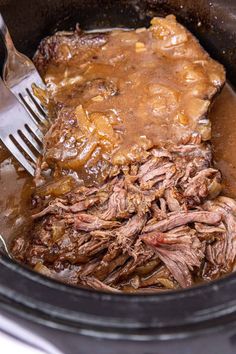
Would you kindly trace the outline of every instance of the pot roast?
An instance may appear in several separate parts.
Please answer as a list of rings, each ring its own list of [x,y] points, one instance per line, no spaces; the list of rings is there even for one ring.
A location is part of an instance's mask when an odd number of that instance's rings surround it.
[[[51,123],[44,140],[44,156],[38,162],[35,180],[36,187],[32,199],[32,226],[27,238],[21,236],[15,239],[12,246],[12,253],[17,260],[45,275],[67,283],[114,292],[157,292],[169,289],[184,288],[200,282],[216,279],[233,270],[236,253],[236,201],[221,195],[221,172],[213,167],[210,141],[211,135],[211,125],[208,114],[212,101],[225,83],[225,73],[222,66],[209,57],[192,34],[176,21],[174,16],[152,19],[150,28],[141,28],[134,30],[113,30],[102,33],[83,33],[78,26],[74,32],[60,32],[42,41],[35,55],[34,60],[47,85],[47,93],[35,87],[35,93],[48,110]]]

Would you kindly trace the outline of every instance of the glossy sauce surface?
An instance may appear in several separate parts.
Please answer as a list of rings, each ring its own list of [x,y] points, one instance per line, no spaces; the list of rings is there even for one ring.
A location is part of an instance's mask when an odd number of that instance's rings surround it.
[[[0,184],[1,188],[0,199],[0,232],[4,237],[4,239],[9,240],[19,232],[24,232],[27,227],[29,220],[30,199],[34,184],[32,179],[19,165],[10,155],[8,151],[0,144]]]
[[[94,175],[93,182],[98,180],[98,176],[109,170],[109,166],[123,166],[142,159],[144,152],[154,146],[161,147],[188,141],[192,135],[200,134],[203,141],[210,139],[211,127],[207,114],[212,98],[225,81],[225,73],[222,66],[209,57],[192,34],[175,21],[175,17],[170,15],[165,18],[153,18],[151,27],[128,31],[118,30],[92,37],[81,32],[73,32],[66,34],[57,34],[42,47],[47,49],[39,50],[35,57],[36,65],[41,66],[46,83],[50,102],[57,118],[46,139],[44,161],[53,169],[58,171],[73,170],[84,178],[84,171],[90,176]],[[45,55],[45,51],[49,53],[49,58]]]
[[[212,136],[213,154],[216,166],[222,173],[223,178],[224,194],[231,197],[236,198],[236,93],[227,83],[221,93],[216,99],[210,113],[210,119],[212,123]]]

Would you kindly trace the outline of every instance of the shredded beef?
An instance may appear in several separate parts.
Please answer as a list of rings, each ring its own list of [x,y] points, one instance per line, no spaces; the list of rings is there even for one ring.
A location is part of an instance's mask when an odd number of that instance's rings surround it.
[[[231,199],[221,196],[208,201],[211,192],[210,187],[215,177],[220,181],[219,172],[211,168],[210,148],[207,143],[198,143],[191,150],[191,144],[179,146],[166,153],[164,149],[151,149],[145,159],[137,165],[136,172],[131,168],[110,179],[100,188],[79,187],[59,198],[38,197],[38,203],[41,207],[41,211],[33,214],[35,225],[30,238],[17,240],[12,248],[15,257],[45,274],[45,268],[52,277],[63,280],[62,274],[73,274],[72,283],[113,291],[140,291],[149,287],[157,289],[168,289],[191,286],[195,280],[208,280],[229,272],[234,262],[236,254],[236,203]],[[153,183],[152,187],[147,190],[142,178],[163,167],[164,178]],[[199,181],[199,176],[204,176],[205,193],[192,196],[186,195],[186,191]],[[166,166],[170,166],[174,171],[171,180],[171,186],[166,181]],[[164,273],[160,275],[163,264],[166,268]],[[190,163],[195,168],[188,169]]]

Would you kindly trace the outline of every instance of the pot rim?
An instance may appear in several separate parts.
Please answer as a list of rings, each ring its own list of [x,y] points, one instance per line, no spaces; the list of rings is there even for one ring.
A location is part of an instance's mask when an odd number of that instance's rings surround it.
[[[41,318],[46,323],[45,318],[58,326],[69,328],[86,328],[88,332],[96,328],[98,332],[112,333],[114,331],[128,335],[133,335],[138,331],[140,336],[142,330],[145,338],[145,330],[149,329],[148,336],[173,334],[176,336],[203,330],[211,330],[236,320],[236,300],[234,294],[236,290],[236,274],[233,273],[225,277],[207,284],[203,284],[186,289],[155,294],[115,294],[67,285],[46,277],[23,266],[3,255],[0,259],[0,296],[1,302],[0,306],[10,308],[21,316],[39,322]]]

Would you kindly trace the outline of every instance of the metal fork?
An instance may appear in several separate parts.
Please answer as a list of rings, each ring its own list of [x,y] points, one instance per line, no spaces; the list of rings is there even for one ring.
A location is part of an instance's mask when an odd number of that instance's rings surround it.
[[[39,124],[47,124],[47,117],[44,109],[41,104],[39,100],[34,94],[33,89],[33,85],[40,86],[38,87],[44,88],[45,86],[39,74],[31,60],[21,53],[17,51],[14,45],[6,25],[0,12],[0,33],[2,37],[5,44],[7,50],[7,54],[3,70],[3,79],[6,85],[16,96],[23,104],[27,110],[32,116]]]
[[[39,127],[29,114],[22,104],[17,99],[13,93],[7,88],[0,77],[0,138],[3,143],[10,151],[23,167],[33,176],[35,172],[35,166],[37,159],[37,152],[42,153],[42,147],[41,142],[43,138],[43,134]]]

